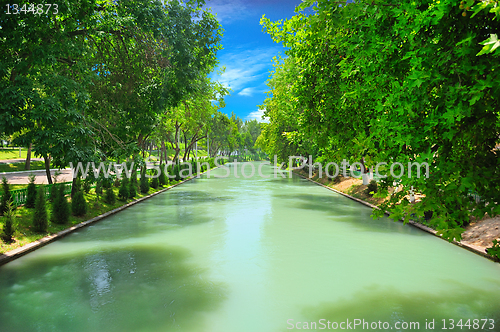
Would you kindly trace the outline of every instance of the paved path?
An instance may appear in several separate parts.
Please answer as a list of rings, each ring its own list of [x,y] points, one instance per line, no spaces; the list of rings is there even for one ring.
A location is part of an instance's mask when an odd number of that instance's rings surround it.
[[[48,183],[46,174],[45,170],[33,170],[35,171],[11,172],[0,173],[0,177],[6,177],[10,184],[26,184],[29,182],[29,178],[28,178],[30,174],[35,174],[36,178],[34,183],[41,184],[46,184]],[[67,182],[72,181],[72,173],[71,169],[65,169],[61,170],[61,174],[58,178],[58,182]],[[55,170],[51,170],[52,176],[57,170],[53,169]]]

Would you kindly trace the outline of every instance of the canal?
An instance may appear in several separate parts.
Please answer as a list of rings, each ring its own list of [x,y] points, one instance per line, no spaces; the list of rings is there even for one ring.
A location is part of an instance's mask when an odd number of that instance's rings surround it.
[[[350,322],[385,323],[395,331],[401,330],[405,323],[418,322],[420,331],[434,321],[434,330],[450,329],[452,324],[469,324],[471,330],[500,330],[500,265],[409,226],[386,219],[372,220],[369,208],[298,177],[274,178],[273,166],[263,166],[262,171],[271,178],[234,176],[213,179],[214,174],[226,174],[223,169],[212,170],[210,180],[205,177],[193,180],[131,207],[104,220],[0,267],[0,331],[189,331],[200,332],[283,331],[337,325]]]

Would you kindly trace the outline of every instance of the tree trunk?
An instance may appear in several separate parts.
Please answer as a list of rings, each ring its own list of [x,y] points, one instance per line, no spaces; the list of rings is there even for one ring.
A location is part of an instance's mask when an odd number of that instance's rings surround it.
[[[166,150],[165,141],[166,140],[162,139],[161,146],[162,151],[162,155],[164,155],[165,164],[169,163],[168,162],[168,158]]]
[[[45,165],[45,169],[48,182],[48,184],[53,184],[52,179],[50,171],[50,156],[44,155],[43,156]]]
[[[72,182],[71,193],[70,195],[73,200],[74,194],[75,194],[77,190],[76,189],[76,180],[78,179],[74,178],[73,178]]]
[[[361,169],[361,173],[365,174],[369,172],[367,168],[366,167],[364,160],[364,157],[362,157],[360,161],[361,165],[362,165]]]
[[[30,143],[28,147],[27,156],[24,169],[26,170],[30,170],[31,157],[32,143]]]

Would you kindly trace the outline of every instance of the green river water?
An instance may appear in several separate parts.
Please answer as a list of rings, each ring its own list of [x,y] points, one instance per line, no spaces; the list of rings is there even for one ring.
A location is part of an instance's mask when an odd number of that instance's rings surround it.
[[[404,323],[419,322],[419,330],[432,330],[428,323],[434,321],[434,330],[451,329],[451,322],[466,324],[470,318],[470,327],[454,327],[458,331],[500,330],[500,265],[411,227],[388,219],[371,220],[369,208],[298,177],[274,178],[274,167],[265,165],[262,172],[272,178],[244,177],[213,178],[213,174],[226,174],[224,169],[213,170],[211,179],[204,177],[190,181],[0,267],[0,331],[193,331],[197,332],[284,331],[311,328],[331,330],[352,327],[355,318],[367,324],[356,326],[356,330],[366,329],[383,330],[383,323],[393,331],[403,331]]]

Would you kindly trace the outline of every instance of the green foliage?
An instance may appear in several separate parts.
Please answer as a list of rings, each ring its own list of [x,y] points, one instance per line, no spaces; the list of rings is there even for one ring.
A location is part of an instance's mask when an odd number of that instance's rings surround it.
[[[182,2],[175,0],[163,3],[134,1],[112,3],[94,0],[82,0],[77,4],[69,2],[59,3],[58,13],[49,15],[19,15],[3,20],[0,38],[3,46],[2,69],[0,73],[0,133],[11,134],[17,132],[16,144],[26,145],[33,143],[35,153],[46,157],[50,155],[53,166],[66,166],[69,161],[96,161],[105,155],[130,153],[157,124],[158,116],[201,93],[206,78],[217,64],[216,52],[221,48],[222,29],[214,15],[201,9],[202,2]],[[202,101],[208,105],[211,98],[206,92]],[[130,137],[139,137],[138,142],[130,142]]]
[[[92,185],[95,181],[96,180],[91,177],[92,176],[88,176],[83,180],[82,185],[82,190],[86,193],[88,194],[90,192]]]
[[[491,19],[492,0],[479,1],[473,8],[475,15],[464,17],[458,2],[454,0],[399,2],[397,6],[363,0],[341,6],[332,6],[330,1],[319,0],[312,15],[298,14],[282,23],[270,21],[264,17],[261,23],[274,40],[287,48],[287,59],[276,59],[275,70],[269,83],[270,95],[261,107],[271,122],[264,127],[256,143],[269,155],[277,154],[279,163],[291,155],[312,155],[315,160],[340,163],[343,159],[353,162],[364,158],[367,168],[379,162],[408,164],[413,163],[429,163],[430,177],[404,176],[398,180],[403,190],[392,195],[372,214],[378,218],[387,210],[395,220],[408,219],[411,214],[421,218],[426,210],[435,212],[429,224],[448,240],[457,239],[472,215],[480,219],[486,213],[492,216],[500,214],[500,155],[495,149],[500,131],[499,100],[496,96],[500,95],[500,63],[495,59],[500,48],[492,49],[497,43],[492,35],[485,45],[491,48],[482,53],[480,41],[498,30],[500,21]],[[425,196],[420,203],[410,205],[404,198],[412,187]],[[315,1],[305,0],[300,8],[311,7]],[[477,201],[470,198],[471,191],[482,198]],[[389,180],[380,190],[388,190]],[[489,9],[479,9],[486,3]]]
[[[95,192],[98,197],[102,196],[103,192],[103,181],[102,179],[98,179],[96,182]]]
[[[34,231],[40,233],[46,233],[48,226],[48,217],[46,205],[45,192],[43,187],[39,187],[37,191],[37,195],[35,203],[35,207],[33,215],[33,223]]]
[[[492,247],[491,247],[486,250],[488,254],[494,257],[495,257],[500,260],[500,242],[497,240],[493,240],[493,244]]]
[[[165,172],[165,164],[161,164],[163,165],[160,165],[160,174],[158,180],[159,180],[159,184],[160,186],[164,186],[168,184],[168,180],[166,175]]]
[[[175,175],[175,179],[176,181],[180,181],[181,180],[180,171],[181,170],[180,165],[176,164],[175,164],[173,168],[173,175]]]
[[[15,216],[14,214],[15,208],[14,204],[9,200],[7,203],[7,209],[4,214],[5,216],[5,225],[4,225],[2,238],[4,242],[9,243],[13,242],[13,237],[15,230],[14,222]]]
[[[108,189],[112,187],[113,183],[113,178],[111,177],[106,177],[108,178],[103,178],[102,181],[102,186],[104,189]]]
[[[116,196],[114,192],[112,187],[106,189],[104,198],[104,202],[111,205],[116,203]]]
[[[64,189],[64,184],[56,184],[52,186],[52,190],[54,190],[54,196],[52,201],[51,222],[59,224],[64,224],[68,222],[70,214],[70,208],[66,197],[64,192],[65,188]]]
[[[0,215],[3,215],[7,210],[9,203],[9,201],[13,202],[12,196],[10,190],[9,184],[6,178],[2,176],[2,196],[0,202]]]
[[[75,216],[82,216],[86,214],[87,212],[87,203],[84,196],[84,192],[82,190],[78,190],[74,195],[72,199],[72,206],[71,204],[72,214]]]
[[[153,177],[151,181],[151,187],[155,189],[158,189],[159,185],[159,177],[158,179],[159,175],[156,173],[156,169],[154,172],[153,170]]]
[[[34,174],[30,174],[29,179],[29,183],[27,189],[27,196],[25,206],[28,208],[34,208],[35,206],[36,197],[37,191],[35,181],[36,176]]]
[[[145,194],[149,192],[150,184],[149,185],[149,180],[146,175],[147,173],[146,167],[144,167],[141,169],[140,188],[141,193]]]
[[[371,197],[372,196],[376,193],[377,193],[378,186],[377,181],[373,180],[371,180],[367,186],[367,187],[365,190],[365,194]]]
[[[121,184],[119,189],[118,198],[123,201],[126,201],[129,197],[130,196],[129,181],[124,171],[122,174]]]
[[[129,194],[128,198],[132,199],[136,197],[137,195],[137,184],[132,181],[129,181]]]

